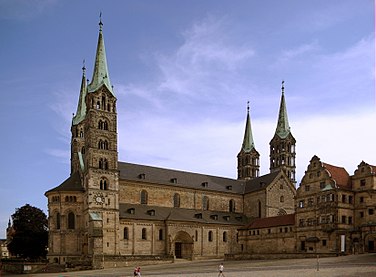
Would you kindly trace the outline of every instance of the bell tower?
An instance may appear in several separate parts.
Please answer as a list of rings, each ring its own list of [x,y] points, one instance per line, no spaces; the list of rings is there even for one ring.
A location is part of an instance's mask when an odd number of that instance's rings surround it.
[[[282,81],[282,92],[279,112],[278,121],[275,133],[272,139],[269,144],[270,146],[270,171],[271,173],[276,171],[283,170],[294,185],[296,183],[295,174],[296,170],[295,161],[296,152],[295,154],[295,147],[296,141],[291,132],[288,120],[287,111],[285,100],[284,91],[284,81]]]
[[[84,191],[82,212],[83,216],[83,244],[82,251],[84,255],[92,258],[94,268],[102,267],[103,255],[114,255],[119,253],[118,247],[119,239],[118,229],[119,223],[119,180],[117,141],[117,125],[116,98],[109,78],[103,34],[103,24],[101,19],[99,25],[99,34],[95,58],[95,62],[91,81],[87,85],[86,76],[86,69],[84,65],[79,101],[76,114],[72,119],[71,166],[71,173],[79,171]]]
[[[245,132],[241,149],[237,156],[238,166],[237,165],[238,175],[238,180],[249,180],[255,178],[259,176],[259,158],[260,156],[258,152],[255,148],[252,133],[249,108],[249,101],[247,104],[247,112]]]

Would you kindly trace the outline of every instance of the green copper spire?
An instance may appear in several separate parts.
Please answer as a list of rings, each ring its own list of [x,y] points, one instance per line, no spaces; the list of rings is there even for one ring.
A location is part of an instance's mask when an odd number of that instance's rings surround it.
[[[99,27],[100,25],[98,42],[95,60],[95,64],[94,68],[93,75],[91,82],[88,87],[88,92],[93,92],[97,90],[104,84],[113,96],[114,94],[111,84],[108,72],[106,56],[104,41],[102,32],[102,28],[103,24],[100,16],[100,18]]]
[[[248,100],[247,107],[247,115],[245,132],[242,146],[242,150],[246,151],[244,152],[249,152],[255,147],[254,144],[252,133],[250,118],[249,111],[249,102]]]
[[[284,91],[284,81],[282,81],[282,92],[280,106],[278,121],[276,130],[275,134],[279,136],[279,137],[283,139],[287,137],[288,136],[290,132],[290,128],[288,120],[287,111],[285,102]]]
[[[85,71],[86,71],[85,65],[84,63],[82,70],[83,70],[81,86],[79,100],[76,114],[73,118],[73,125],[75,125],[79,123],[85,118],[86,114],[86,105],[85,100],[87,92],[86,77]]]

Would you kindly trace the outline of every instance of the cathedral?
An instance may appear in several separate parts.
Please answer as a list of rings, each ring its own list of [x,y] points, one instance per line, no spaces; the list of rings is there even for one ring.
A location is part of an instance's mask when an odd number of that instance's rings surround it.
[[[368,222],[376,222],[368,209],[373,205],[372,198],[376,184],[376,167],[362,162],[353,178],[341,169],[321,162],[319,158],[314,156],[298,190],[296,190],[295,141],[288,121],[283,82],[276,131],[270,142],[270,174],[259,176],[259,155],[253,140],[249,107],[246,115],[244,136],[237,158],[237,179],[227,178],[118,161],[117,112],[117,98],[111,83],[107,65],[102,22],[99,22],[99,34],[94,66],[91,80],[87,83],[86,68],[83,69],[77,109],[72,119],[71,130],[71,175],[61,184],[44,193],[48,200],[49,237],[48,256],[50,262],[62,264],[88,264],[93,268],[100,268],[126,265],[130,261],[172,261],[176,259],[194,259],[234,257],[245,257],[259,253],[291,253],[321,251],[339,251],[343,239],[357,244],[358,251],[367,247],[373,247],[373,237],[366,234],[373,225],[368,226]],[[353,207],[359,200],[352,188],[355,181],[361,193],[363,206],[357,210]],[[350,233],[358,220],[355,213],[363,213],[362,227],[355,233]],[[317,217],[317,209],[323,212],[322,217]],[[323,228],[322,234],[316,231],[318,227]],[[343,203],[338,203],[340,199],[345,199]],[[338,215],[338,205],[342,211]],[[339,230],[338,220],[342,220]]]
[[[259,177],[259,154],[255,147],[252,134],[249,106],[247,110],[244,138],[237,159],[238,179],[226,178],[118,161],[117,112],[117,101],[115,92],[111,84],[107,65],[102,22],[99,23],[99,35],[92,78],[90,82],[86,81],[86,68],[83,68],[82,80],[77,108],[72,120],[71,131],[71,172],[69,177],[59,185],[45,193],[48,200],[49,226],[49,249],[48,256],[51,262],[64,263],[84,258],[91,261],[94,267],[109,265],[113,259],[125,260],[143,256],[153,259],[173,257],[191,259],[224,257],[225,254],[241,252],[244,246],[238,240],[238,229],[247,225],[255,218],[261,218],[294,213],[295,183],[295,140],[290,130],[287,114],[283,85],[278,122],[275,134],[270,143],[270,173]]]

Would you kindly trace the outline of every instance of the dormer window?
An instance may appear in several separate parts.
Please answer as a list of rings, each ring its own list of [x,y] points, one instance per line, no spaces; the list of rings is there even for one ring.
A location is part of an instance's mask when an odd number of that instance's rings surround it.
[[[171,178],[170,181],[171,183],[175,183],[176,185],[177,181],[177,178]]]
[[[202,213],[198,213],[193,216],[198,219],[202,219]]]
[[[138,178],[141,179],[145,179],[146,175],[143,173],[142,173],[138,175]]]
[[[210,215],[211,219],[216,220],[218,220],[218,215],[211,215],[211,217]]]
[[[135,208],[130,208],[126,211],[130,214],[135,214]]]
[[[147,213],[151,216],[155,216],[155,211],[153,208],[152,210],[148,210]]]
[[[227,185],[229,186],[226,186],[227,191],[228,190],[232,190],[232,186],[231,185]]]
[[[208,182],[204,182],[200,185],[202,185],[202,187],[208,187]]]
[[[223,216],[223,219],[227,221],[231,220],[230,219],[230,216]]]

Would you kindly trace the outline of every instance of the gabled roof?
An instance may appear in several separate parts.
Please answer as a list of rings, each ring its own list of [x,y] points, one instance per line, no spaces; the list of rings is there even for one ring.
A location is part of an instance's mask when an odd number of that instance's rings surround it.
[[[119,206],[120,208],[120,219],[150,220],[163,221],[167,220],[170,221],[181,221],[198,222],[208,224],[240,225],[244,225],[248,224],[250,220],[244,214],[236,213],[213,211],[207,211],[190,209],[153,206],[138,204],[121,203]]]
[[[248,229],[267,228],[280,226],[295,225],[295,214],[287,214],[287,215],[271,217],[261,218],[255,219],[245,228]]]
[[[347,188],[351,188],[350,176],[349,175],[347,171],[343,167],[339,167],[325,163],[322,163],[323,167],[327,170],[332,178],[336,183],[336,184],[338,187]]]
[[[85,191],[84,187],[81,184],[81,180],[79,172],[75,172],[61,184],[58,186],[46,192],[45,195],[46,195],[51,192],[66,191]]]
[[[245,189],[244,193],[248,193],[263,189],[265,188],[273,182],[278,175],[279,175],[280,171],[275,171],[277,172],[270,173],[253,179],[246,181]]]
[[[161,168],[150,166],[128,163],[119,161],[118,166],[120,173],[120,179],[125,180],[139,181],[180,187],[213,191],[241,194],[244,192],[244,181],[222,177],[208,175],[170,169]]]

